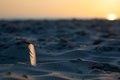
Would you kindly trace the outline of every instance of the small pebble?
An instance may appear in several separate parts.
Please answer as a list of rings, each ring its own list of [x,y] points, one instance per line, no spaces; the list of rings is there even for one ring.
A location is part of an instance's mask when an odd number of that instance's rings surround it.
[[[8,75],[12,75],[12,72],[7,72],[6,74]]]
[[[26,75],[21,75],[23,76],[21,77],[28,78],[28,76]]]

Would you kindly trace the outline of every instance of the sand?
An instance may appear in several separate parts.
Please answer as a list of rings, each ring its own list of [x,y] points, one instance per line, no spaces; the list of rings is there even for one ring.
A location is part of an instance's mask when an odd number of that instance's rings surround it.
[[[69,20],[16,20],[12,21],[2,20],[0,22],[0,80],[119,80],[120,78],[120,35],[120,22],[119,20],[113,21],[101,20],[97,19],[89,20],[80,20],[73,19]],[[27,42],[34,44],[36,52],[37,64],[36,66],[32,66],[30,63],[29,55],[29,51]]]

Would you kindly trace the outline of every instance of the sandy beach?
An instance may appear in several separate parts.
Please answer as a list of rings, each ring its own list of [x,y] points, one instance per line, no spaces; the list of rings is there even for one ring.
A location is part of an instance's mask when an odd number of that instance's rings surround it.
[[[120,80],[120,20],[110,21],[100,19],[86,20],[80,20],[74,19],[68,20],[64,20],[59,20],[10,20],[1,20],[0,23],[0,80]],[[29,54],[28,44],[25,42],[29,42],[31,43],[35,46],[36,56],[37,65],[36,66],[32,66],[30,65]]]

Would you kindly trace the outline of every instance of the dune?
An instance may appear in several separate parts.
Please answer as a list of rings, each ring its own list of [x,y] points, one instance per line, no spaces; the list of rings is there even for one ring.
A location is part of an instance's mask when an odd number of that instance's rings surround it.
[[[120,32],[120,27],[119,20],[111,21],[95,19],[91,20],[80,20],[75,19],[71,20],[15,20],[11,21],[3,20],[0,21],[0,80],[119,80],[120,78],[120,58],[119,60],[120,54]],[[36,54],[31,54],[34,53]]]

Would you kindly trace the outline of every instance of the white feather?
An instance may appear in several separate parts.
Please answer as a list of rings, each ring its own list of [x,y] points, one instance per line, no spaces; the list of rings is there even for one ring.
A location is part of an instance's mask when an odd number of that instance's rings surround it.
[[[35,49],[33,44],[29,44],[28,46],[30,53],[29,51],[30,57],[30,61],[31,65],[36,66],[36,56]]]

